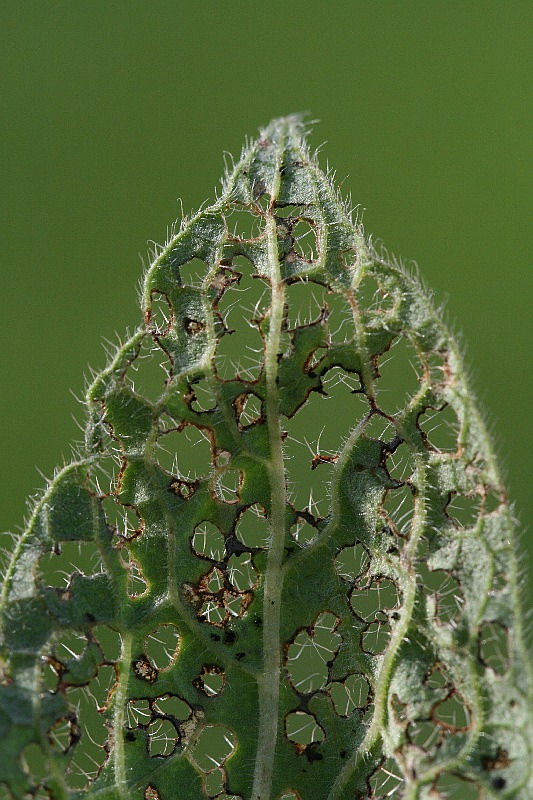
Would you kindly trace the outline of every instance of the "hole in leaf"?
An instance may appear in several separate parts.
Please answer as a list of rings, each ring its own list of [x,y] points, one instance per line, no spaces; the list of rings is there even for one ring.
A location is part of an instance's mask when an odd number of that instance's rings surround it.
[[[126,723],[128,728],[135,728],[148,725],[151,719],[152,713],[147,699],[141,699],[137,700],[129,700],[126,706]]]
[[[299,257],[309,262],[316,260],[318,255],[318,250],[317,239],[315,229],[309,220],[301,218],[292,226],[291,234],[294,239],[294,249]]]
[[[141,566],[136,560],[129,556],[128,560],[124,565],[127,570],[127,588],[126,588],[128,596],[133,599],[141,596],[147,592],[148,588],[147,582],[143,574]]]
[[[205,430],[192,425],[185,425],[181,431],[175,430],[163,434],[158,437],[154,457],[160,467],[173,475],[178,475],[187,481],[194,481],[202,477],[209,475],[212,467],[212,455],[211,442]]]
[[[245,428],[259,421],[262,415],[262,404],[260,399],[252,393],[247,393],[238,397],[236,401],[236,407],[238,415],[238,422],[241,428]]]
[[[115,534],[121,538],[128,540],[135,538],[142,533],[142,522],[140,517],[133,507],[119,503],[114,496],[103,498],[101,502],[107,525],[112,529]]]
[[[361,709],[367,704],[370,688],[367,680],[362,674],[350,674],[342,681],[335,681],[329,685],[328,690],[332,700],[335,711],[338,715],[347,717],[356,709]]]
[[[459,693],[455,692],[447,698],[436,704],[433,710],[433,718],[437,724],[450,731],[455,732],[461,732],[469,729],[471,720],[470,716],[470,712],[465,702]]]
[[[120,656],[122,647],[122,639],[120,633],[106,625],[99,625],[94,627],[92,632],[94,637],[98,642],[107,662],[117,662]]]
[[[159,671],[165,671],[171,668],[178,654],[179,644],[179,632],[175,625],[171,623],[162,623],[153,632],[148,635],[145,641],[145,651],[146,655],[153,667]]]
[[[228,727],[219,724],[217,725],[209,725],[203,728],[200,733],[193,748],[191,756],[198,768],[203,772],[211,772],[212,770],[220,768],[233,753],[236,745],[236,738],[234,734]]]
[[[99,549],[93,542],[73,541],[64,541],[55,545],[55,551],[44,555],[40,558],[38,568],[39,576],[45,586],[64,588],[69,584],[71,576],[75,573],[90,575],[101,573],[104,569]]]
[[[439,452],[455,452],[457,449],[457,441],[459,429],[459,424],[456,413],[450,405],[446,405],[445,407],[439,410],[429,409],[418,417],[417,424],[421,431],[425,434],[428,445],[433,449]]]
[[[379,620],[367,624],[361,635],[361,646],[364,652],[373,655],[377,655],[383,653],[387,647],[391,632],[390,623]]]
[[[191,388],[193,392],[194,396],[191,402],[191,406],[192,410],[200,413],[212,410],[216,405],[216,397],[207,379],[202,379],[192,384]]]
[[[399,482],[405,482],[413,474],[413,464],[409,449],[406,443],[402,443],[395,451],[387,457],[387,469],[391,478]]]
[[[200,259],[195,258],[179,266],[179,273],[182,284],[194,288],[201,288],[203,282],[210,268],[207,263]]]
[[[166,717],[172,717],[180,721],[185,721],[192,715],[192,708],[180,697],[171,694],[167,694],[156,698],[152,703],[153,711]]]
[[[382,314],[391,310],[394,304],[394,296],[390,293],[383,289],[374,276],[366,275],[358,286],[356,292],[356,297],[359,308],[361,312],[368,312],[371,314]]]
[[[325,733],[313,715],[302,711],[296,711],[288,714],[285,721],[285,725],[286,735],[289,740],[304,748],[315,742],[319,742],[325,740]]]
[[[288,647],[286,665],[292,685],[300,694],[309,694],[323,688],[328,681],[329,669],[329,664],[333,661],[343,638],[335,631],[340,620],[328,611],[319,615],[310,631],[303,630],[298,633]]]
[[[327,324],[330,344],[337,345],[341,345],[350,342],[354,339],[355,332],[353,312],[349,303],[343,294],[334,292],[328,292],[326,296],[326,303],[328,307],[328,311]]]
[[[172,371],[170,361],[166,353],[157,345],[153,341],[151,337],[146,337],[143,341],[138,355],[128,368],[125,375],[126,384],[130,385],[135,392],[154,404],[158,401],[166,388],[166,383]]]
[[[210,798],[219,797],[226,787],[227,779],[227,775],[224,768],[216,768],[210,772],[209,772],[204,775],[203,788],[205,794]]]
[[[337,555],[334,562],[335,568],[339,576],[345,580],[350,581],[354,581],[367,571],[370,560],[368,552],[364,546],[359,542],[353,545],[343,548]]]
[[[371,581],[369,585],[361,587],[357,586],[353,589],[350,600],[351,606],[354,612],[363,620],[373,620],[377,618],[387,621],[385,612],[399,607],[400,603],[400,593],[395,583],[388,578],[376,578]]]
[[[246,509],[239,518],[236,528],[236,536],[246,547],[253,548],[264,548],[268,546],[270,539],[270,534],[268,522],[265,509],[260,504],[254,504]]]
[[[404,336],[399,336],[393,343],[391,347],[379,360],[379,377],[376,384],[378,407],[387,414],[394,414],[404,408],[410,398],[416,394],[420,387],[420,377],[422,370],[417,352]]]
[[[388,490],[383,501],[382,508],[388,522],[392,524],[392,528],[393,532],[401,537],[409,538],[414,511],[414,497],[409,486],[406,485],[399,488]]]
[[[284,454],[292,503],[296,509],[306,510],[314,516],[326,517],[330,507],[329,486],[334,470],[335,462],[345,442],[346,435],[360,420],[364,413],[359,396],[352,393],[353,376],[335,367],[326,374],[324,384],[327,396],[312,392],[304,404],[291,419],[283,421],[287,435],[284,445]],[[317,430],[317,419],[323,421]],[[310,431],[317,432],[311,438]]]
[[[218,304],[218,310],[222,317],[227,328],[235,333],[223,335],[218,344],[215,359],[215,366],[218,377],[223,380],[231,380],[239,377],[246,381],[252,382],[258,379],[263,368],[264,354],[263,340],[257,324],[268,310],[271,298],[270,286],[262,279],[253,274],[253,265],[246,259],[240,257],[234,260],[234,266],[242,276],[238,283],[231,285],[227,288]]]
[[[261,235],[264,229],[264,219],[262,215],[254,213],[247,208],[234,204],[230,212],[227,216],[227,221],[228,229],[233,237],[242,240],[248,240],[256,238]]]
[[[418,575],[420,583],[435,596],[435,620],[441,624],[446,624],[455,622],[460,615],[464,601],[458,581],[450,574],[444,570],[430,570],[425,563],[420,563],[417,568]]]
[[[234,554],[229,558],[227,566],[227,573],[229,580],[238,592],[243,592],[254,587],[258,579],[258,574],[252,563],[251,553],[244,553],[239,555]]]
[[[437,792],[437,798],[441,798],[444,800],[472,800],[481,800],[480,787],[475,783],[451,774],[442,774],[436,781],[434,785],[435,792]]]
[[[174,725],[170,720],[156,718],[148,727],[148,752],[151,757],[169,757],[174,751],[179,739],[179,735]]]
[[[230,468],[221,472],[217,478],[215,488],[217,499],[229,504],[236,503],[239,501],[239,493],[243,479],[243,473],[238,469]]]
[[[426,751],[430,751],[438,747],[442,742],[443,731],[441,727],[432,720],[417,720],[410,722],[407,728],[407,737],[410,743]]]
[[[155,336],[167,334],[171,328],[173,315],[172,308],[166,295],[152,289],[151,296],[151,303],[146,315],[148,331]]]
[[[216,665],[204,665],[200,674],[194,681],[194,685],[210,697],[216,696],[223,690],[225,681],[225,671]]]
[[[307,546],[318,537],[318,530],[302,517],[298,517],[296,523],[290,527],[290,531],[291,535],[300,546]]]
[[[453,494],[450,501],[446,507],[446,513],[459,527],[466,529],[474,526],[479,516],[481,503],[482,499],[480,495],[476,494],[472,496]]]
[[[286,287],[285,301],[287,305],[285,324],[288,329],[293,329],[299,326],[307,325],[318,320],[320,316],[324,303],[325,287],[309,281],[298,281]]]
[[[405,785],[404,781],[398,766],[394,760],[389,758],[373,772],[369,780],[372,800],[381,800],[381,798],[400,798],[400,793]]]
[[[211,522],[205,521],[195,527],[192,539],[192,546],[195,553],[201,557],[216,561],[222,561],[226,552],[224,536],[218,528]]]
[[[501,624],[497,622],[486,622],[481,625],[479,633],[479,654],[481,661],[498,675],[502,675],[506,673],[509,667],[509,642],[507,629]]]

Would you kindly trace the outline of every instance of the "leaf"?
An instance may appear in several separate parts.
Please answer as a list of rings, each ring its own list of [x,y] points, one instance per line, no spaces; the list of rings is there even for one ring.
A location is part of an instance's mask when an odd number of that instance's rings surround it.
[[[523,639],[512,515],[488,438],[467,383],[456,344],[415,276],[377,253],[306,146],[300,118],[274,120],[243,153],[216,202],[185,221],[156,254],[145,278],[142,300],[144,323],[116,352],[88,389],[85,445],[79,459],[58,472],[35,507],[6,569],[1,601],[0,782],[5,797],[193,800],[208,797],[230,800],[347,800],[351,798],[526,798],[532,796],[531,674]]]

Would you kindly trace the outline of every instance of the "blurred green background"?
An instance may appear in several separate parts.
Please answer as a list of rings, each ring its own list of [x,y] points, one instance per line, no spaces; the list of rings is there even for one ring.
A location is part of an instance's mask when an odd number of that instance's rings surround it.
[[[530,36],[533,8],[526,0],[451,0],[441,3],[418,0],[334,0],[183,2],[176,0],[54,0],[46,2],[12,0],[0,10],[1,37],[3,214],[0,414],[2,419],[1,528],[15,530],[22,520],[26,496],[44,483],[36,468],[48,475],[70,453],[69,442],[80,437],[75,423],[84,416],[71,391],[81,396],[89,364],[99,369],[105,361],[101,340],[138,323],[137,290],[147,239],[164,240],[166,228],[179,214],[179,196],[187,213],[212,196],[223,166],[223,149],[238,154],[245,135],[252,135],[272,117],[302,110],[318,120],[310,144],[328,143],[322,153],[364,212],[365,228],[397,255],[416,260],[438,303],[447,299],[447,317],[463,334],[472,379],[497,443],[523,529],[523,543],[533,556],[530,478],[533,429],[531,334],[533,228],[530,219],[532,109],[530,99],[533,70]]]

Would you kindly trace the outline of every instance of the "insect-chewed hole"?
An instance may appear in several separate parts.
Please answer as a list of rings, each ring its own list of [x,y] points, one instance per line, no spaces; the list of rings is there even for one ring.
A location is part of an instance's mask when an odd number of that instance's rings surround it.
[[[297,521],[291,526],[290,531],[292,538],[301,546],[307,546],[316,539],[319,533],[316,527],[315,527],[302,517],[297,517]]]
[[[347,343],[352,341],[355,335],[354,318],[352,309],[347,299],[343,294],[329,291],[325,297],[328,308],[327,324],[329,339],[329,343],[334,345]]]
[[[374,276],[366,275],[356,289],[356,298],[360,312],[383,313],[391,310],[394,304],[394,295],[384,290]]]
[[[53,753],[64,753],[75,744],[79,732],[75,718],[62,718],[57,720],[48,730],[48,739]]]
[[[285,720],[285,730],[287,738],[294,743],[303,747],[307,747],[315,742],[322,742],[325,738],[325,733],[313,714],[302,711],[289,712]]]
[[[122,646],[122,638],[119,632],[106,625],[98,625],[92,629],[93,638],[97,641],[102,651],[107,662],[117,662],[121,654]]]
[[[100,553],[95,543],[78,541],[64,541],[55,545],[55,551],[45,554],[39,559],[38,570],[39,577],[44,585],[57,588],[64,588],[68,585],[73,573],[80,573],[86,575],[92,575],[102,572],[104,568]]]
[[[215,494],[217,498],[223,502],[230,504],[237,503],[239,499],[239,493],[243,480],[243,474],[240,469],[233,468],[229,468],[220,472],[215,483]]]
[[[120,537],[127,540],[135,538],[141,534],[142,530],[142,521],[136,510],[131,506],[125,505],[119,502],[114,495],[102,499],[101,504],[105,517],[107,525]]]
[[[192,546],[194,551],[198,556],[215,561],[222,561],[226,553],[225,540],[223,535],[219,528],[209,521],[205,521],[196,526],[192,537]]]
[[[470,496],[457,494],[453,494],[449,502],[446,507],[446,513],[454,522],[459,527],[466,529],[474,526],[479,517],[482,501],[482,497],[477,494]]]
[[[408,484],[396,489],[388,490],[382,504],[382,510],[386,518],[393,526],[393,531],[402,537],[409,537],[414,511],[414,496]]]
[[[443,729],[434,721],[429,718],[424,720],[416,720],[409,723],[406,730],[406,735],[409,742],[413,745],[427,751],[432,751],[442,743],[443,733]]]
[[[52,654],[54,658],[64,664],[73,659],[78,659],[86,648],[88,642],[85,636],[76,632],[67,630],[60,633],[52,646]]]
[[[243,395],[239,396],[239,402],[237,407],[238,423],[241,428],[245,428],[255,423],[261,419],[262,413],[262,404],[260,399],[254,393],[248,393]]]
[[[112,452],[115,446],[111,438],[103,437],[107,440],[103,447],[107,449],[104,455],[100,456],[95,462],[91,464],[88,473],[88,479],[90,490],[100,496],[110,494],[116,491],[117,485],[117,478],[120,468],[120,462],[118,457]]]
[[[234,204],[230,212],[227,216],[227,221],[228,229],[231,233],[233,237],[243,240],[248,240],[256,238],[261,235],[264,229],[265,221],[262,214],[252,212],[249,208]]]
[[[270,538],[270,534],[268,521],[264,507],[258,504],[254,504],[246,509],[239,517],[236,528],[236,536],[245,546],[252,549],[259,548],[266,548],[269,544]]]
[[[304,212],[304,205],[297,206],[293,205],[275,205],[274,212],[275,216],[280,219],[295,218],[299,218]]]
[[[227,573],[230,583],[236,588],[238,592],[243,592],[252,588],[256,585],[258,578],[258,574],[252,562],[251,553],[243,553],[239,555],[234,554],[229,558],[227,566]]]
[[[384,652],[388,644],[391,632],[391,627],[388,621],[377,620],[367,624],[360,637],[361,647],[364,652],[373,655],[378,655]]]
[[[225,725],[217,724],[215,725],[207,725],[200,732],[192,750],[191,757],[198,768],[203,772],[210,772],[221,767],[231,756],[235,749],[237,741],[236,737],[232,730]]]
[[[404,442],[392,453],[387,458],[387,469],[391,478],[396,481],[400,482],[404,482],[413,474],[413,463],[408,445]]]
[[[216,406],[216,396],[208,380],[204,378],[192,384],[191,389],[193,396],[191,400],[191,409],[199,413],[210,411]]]
[[[185,425],[182,430],[175,430],[162,434],[158,437],[153,457],[160,467],[173,475],[178,475],[188,481],[193,481],[210,474],[212,466],[212,451],[210,438],[204,429],[191,425]]]
[[[443,689],[449,685],[450,681],[449,677],[440,664],[436,663],[431,669],[424,680],[424,685],[433,690]]]
[[[504,675],[507,671],[509,667],[509,641],[507,628],[499,622],[484,622],[480,627],[478,643],[479,649],[479,656],[483,664],[490,668],[498,675]]]
[[[304,326],[316,321],[320,318],[321,311],[324,305],[325,287],[319,284],[308,281],[298,281],[286,287],[285,301],[286,305],[286,311],[285,324],[288,329],[293,329],[299,326]]]
[[[127,727],[133,729],[142,726],[147,726],[152,718],[152,713],[148,699],[139,699],[137,700],[129,700],[126,705],[126,723]]]
[[[335,711],[340,716],[348,717],[355,709],[360,709],[365,707],[368,701],[370,689],[368,681],[363,675],[354,673],[347,676],[344,680],[332,682],[328,687],[328,691],[331,697]]]
[[[151,337],[146,336],[137,356],[128,368],[125,374],[126,383],[130,385],[135,392],[151,402],[157,402],[165,389],[166,383],[171,373],[171,362],[163,349],[155,344]]]
[[[209,798],[222,798],[222,800],[232,800],[228,794],[225,794],[225,790],[227,786],[227,775],[226,770],[222,767],[216,768],[210,772],[204,774],[203,783],[203,790],[205,795]],[[240,800],[240,798],[233,796],[234,800]]]
[[[445,773],[440,775],[433,786],[437,798],[442,798],[442,800],[471,800],[481,800],[480,787],[477,783],[467,780],[455,775]]]
[[[381,800],[381,798],[399,798],[402,791],[405,786],[405,783],[400,770],[394,759],[389,758],[382,763],[372,774],[369,780],[369,785],[371,793],[371,800]]]
[[[210,268],[206,262],[197,258],[195,258],[179,266],[179,273],[180,279],[183,285],[195,288],[200,288],[210,269]]]
[[[225,334],[218,342],[215,358],[215,366],[218,377],[223,380],[230,380],[239,377],[246,381],[255,382],[263,370],[264,356],[263,340],[257,323],[268,312],[271,296],[270,286],[264,280],[253,273],[253,266],[249,260],[242,257],[234,259],[233,266],[241,275],[240,281],[229,286],[218,303],[217,310],[221,315],[227,328],[235,333]]]
[[[294,249],[299,257],[309,262],[316,260],[318,255],[318,246],[317,237],[314,225],[308,219],[300,218],[292,227],[291,235],[294,239]]]
[[[163,293],[153,290],[151,291],[151,302],[149,307],[146,312],[147,326],[149,332],[154,335],[164,335],[168,333],[172,324],[172,320],[173,314],[171,306],[167,296]]]
[[[426,591],[435,597],[435,620],[441,624],[454,623],[461,613],[464,600],[458,581],[448,572],[444,570],[431,570],[422,562],[417,565],[417,573],[419,581]]]
[[[145,651],[146,655],[153,667],[159,671],[165,671],[171,668],[175,661],[178,654],[179,644],[179,632],[175,625],[171,623],[162,623],[145,638]]]
[[[323,517],[327,516],[330,504],[329,487],[336,461],[351,430],[364,415],[366,409],[358,395],[353,393],[355,378],[337,367],[328,372],[324,380],[325,396],[313,391],[305,403],[292,418],[282,423],[287,434],[284,446],[284,454],[292,505],[299,510],[306,510],[314,516]],[[308,431],[317,431],[317,435],[310,439]],[[323,421],[321,428],[317,429],[317,419]]]
[[[357,586],[353,589],[350,600],[351,606],[359,618],[365,621],[372,620],[376,620],[387,621],[387,612],[400,606],[400,593],[398,588],[394,582],[388,578],[379,577],[374,579],[366,586]]]
[[[157,718],[149,724],[147,731],[148,733],[148,752],[151,757],[169,757],[174,752],[179,740],[179,735],[175,726],[170,720],[166,719]]]
[[[379,377],[376,384],[377,394],[377,404],[382,411],[389,414],[394,414],[403,409],[408,401],[420,389],[420,377],[422,370],[417,352],[406,337],[401,335],[393,343],[391,347],[379,360]]]
[[[427,444],[434,450],[440,452],[455,452],[457,449],[457,444],[459,428],[459,423],[456,412],[450,405],[446,405],[440,409],[428,409],[418,417],[417,423],[420,430],[424,433]]]
[[[471,717],[469,709],[461,695],[454,691],[450,696],[435,705],[433,711],[433,718],[435,722],[447,730],[454,732],[462,732],[469,729],[471,722]]]
[[[196,687],[202,691],[209,697],[217,696],[223,690],[225,682],[225,671],[216,665],[204,665],[200,674],[193,683]]]
[[[166,717],[171,717],[179,721],[185,721],[191,716],[192,710],[188,703],[178,696],[170,694],[165,694],[152,701],[152,706],[153,710],[156,714],[160,714]]]
[[[390,420],[380,414],[373,414],[365,424],[364,431],[365,436],[374,439],[382,441],[384,443],[390,442],[393,438],[396,432],[396,429]]]
[[[302,694],[309,694],[323,688],[327,684],[330,664],[334,659],[342,641],[342,637],[336,630],[340,619],[327,611],[318,616],[310,631],[304,630],[298,632],[287,649],[286,667],[292,684],[295,690]]]
[[[128,553],[128,560],[124,562],[125,569],[127,570],[127,578],[126,589],[128,597],[133,599],[144,595],[148,589],[148,584],[144,576],[141,565],[130,555]]]
[[[74,748],[73,754],[66,776],[69,787],[73,789],[82,789],[97,777],[108,756],[104,746],[109,737],[109,730],[102,712],[108,702],[115,687],[117,679],[115,671],[110,665],[104,665],[99,668],[97,675],[87,686],[69,688],[66,693],[69,704],[76,709],[79,722],[79,728],[76,735],[80,737]]]
[[[345,580],[353,582],[368,570],[370,559],[367,549],[359,542],[354,543],[356,544],[341,549],[335,558],[334,563],[335,568],[339,576]]]
[[[494,490],[489,487],[486,491],[483,498],[482,509],[484,514],[493,514],[494,512],[498,512],[505,508],[505,497],[501,491]]]

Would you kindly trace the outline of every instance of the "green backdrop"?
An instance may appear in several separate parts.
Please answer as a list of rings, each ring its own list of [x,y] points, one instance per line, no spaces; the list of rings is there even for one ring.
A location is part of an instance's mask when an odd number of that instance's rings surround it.
[[[222,170],[222,150],[238,153],[244,138],[272,117],[302,110],[318,120],[311,144],[328,141],[323,153],[355,203],[363,205],[365,227],[403,259],[415,259],[455,328],[463,332],[467,359],[480,400],[494,434],[523,527],[523,545],[533,554],[530,480],[533,428],[531,331],[533,229],[530,223],[532,58],[529,37],[533,14],[530,0],[393,0],[199,1],[159,0],[9,0],[0,10],[1,41],[3,214],[0,414],[2,419],[1,528],[14,530],[22,522],[25,496],[44,484],[36,468],[47,474],[68,455],[83,411],[70,392],[81,395],[89,365],[100,368],[105,360],[101,340],[138,323],[137,288],[147,239],[161,240],[179,211],[178,196],[187,212],[212,196]]]

